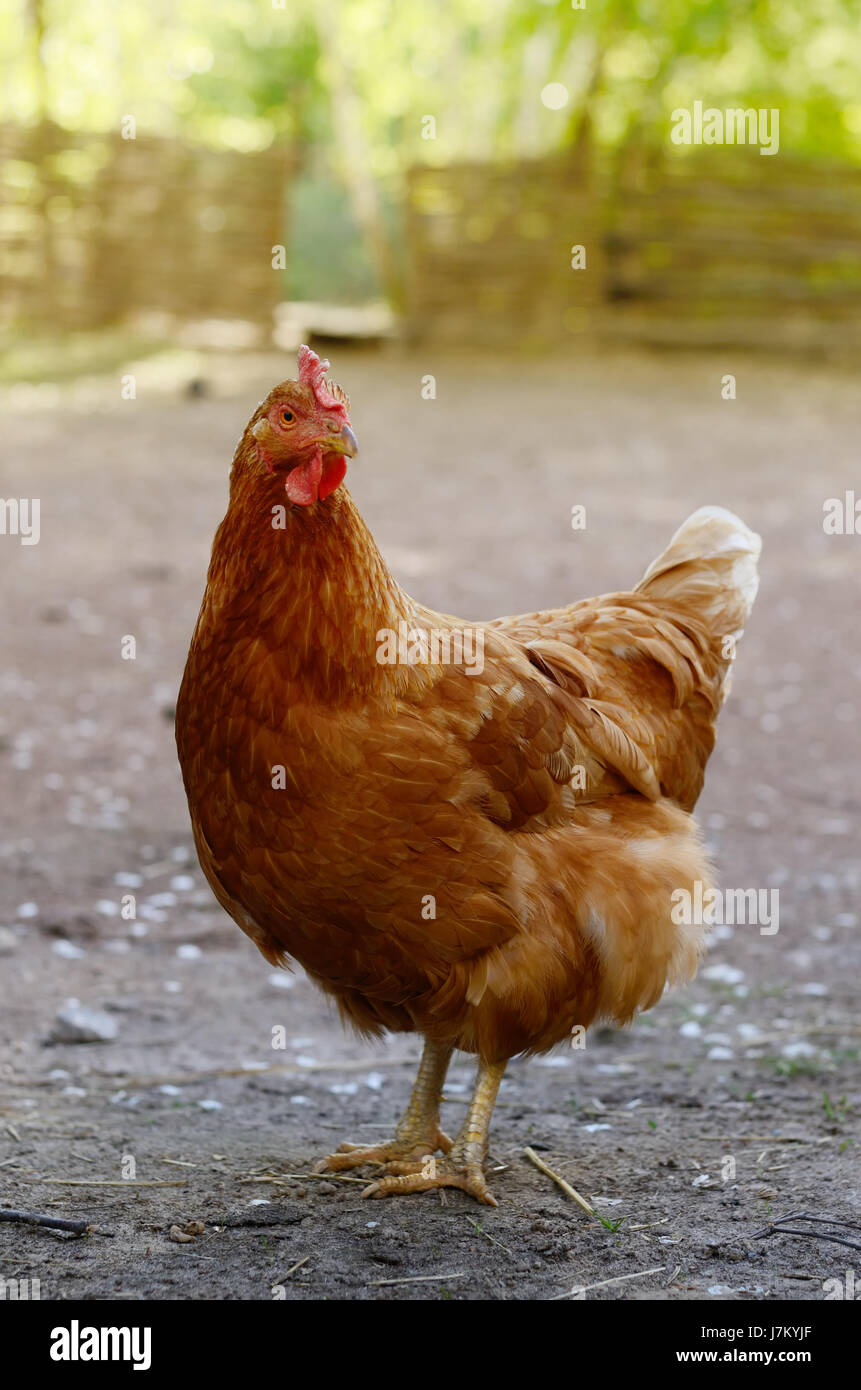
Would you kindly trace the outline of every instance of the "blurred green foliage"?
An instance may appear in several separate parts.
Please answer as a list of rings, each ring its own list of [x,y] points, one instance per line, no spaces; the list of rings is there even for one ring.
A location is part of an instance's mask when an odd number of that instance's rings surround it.
[[[380,278],[372,265],[365,242],[352,210],[347,192],[342,185],[318,172],[310,171],[299,176],[290,187],[287,239],[289,254],[284,277],[284,297],[289,300],[330,301],[357,304],[376,299],[381,293]],[[401,242],[397,205],[384,194],[381,211],[389,242],[396,257]]]
[[[246,152],[283,142],[302,154],[302,178],[294,188],[289,293],[303,297],[325,296],[327,257],[337,259],[338,295],[358,299],[396,282],[397,234],[392,231],[405,172],[414,162],[529,157],[570,145],[586,132],[602,147],[618,147],[635,131],[658,143],[668,139],[672,109],[692,105],[778,107],[781,150],[826,159],[861,161],[861,0],[444,0],[122,0],[6,0],[0,15],[0,39],[6,62],[0,100],[0,120],[34,122],[44,115],[71,129],[118,130],[124,117],[133,116],[139,133],[167,134]]]
[[[71,128],[116,128],[124,114],[133,114],[142,130],[180,133],[238,149],[262,147],[287,136],[322,147],[333,146],[332,90],[347,85],[359,104],[362,140],[374,176],[396,175],[414,159],[523,155],[557,147],[571,137],[587,104],[599,142],[613,144],[644,119],[664,135],[672,108],[699,99],[710,105],[779,106],[782,149],[861,160],[861,0],[573,0],[490,0],[217,0],[7,0],[0,16],[0,39],[6,59],[0,119],[34,120],[41,111]],[[563,83],[570,96],[558,111],[542,106],[541,91],[549,82]],[[422,116],[436,119],[436,140],[422,139]]]

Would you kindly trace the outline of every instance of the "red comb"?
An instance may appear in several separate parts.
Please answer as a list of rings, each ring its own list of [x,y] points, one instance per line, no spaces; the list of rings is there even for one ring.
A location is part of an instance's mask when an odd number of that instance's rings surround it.
[[[346,410],[348,400],[340,387],[326,380],[326,373],[331,365],[327,359],[322,360],[308,345],[302,345],[298,352],[299,381],[310,387],[319,405],[325,409]]]

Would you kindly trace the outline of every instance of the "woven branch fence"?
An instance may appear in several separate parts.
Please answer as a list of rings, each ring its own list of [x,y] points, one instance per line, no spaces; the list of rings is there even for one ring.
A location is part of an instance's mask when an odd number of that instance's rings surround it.
[[[271,331],[273,311],[281,296],[281,276],[272,267],[272,246],[283,242],[285,197],[293,161],[282,149],[249,154],[219,151],[152,136],[124,139],[119,135],[76,134],[46,122],[38,127],[0,127],[0,326],[59,331],[93,329],[116,323],[142,311],[161,311],[181,319],[209,318],[242,319]]]
[[[559,158],[500,166],[461,164],[446,168],[414,167],[408,180],[409,318],[413,339],[493,346],[548,346],[581,337],[660,344],[844,350],[861,350],[861,169],[808,163],[746,149],[712,149],[678,154],[630,147],[614,161],[593,164],[589,178]],[[586,245],[586,268],[572,269],[572,247]]]
[[[562,156],[505,165],[475,162],[411,169],[406,192],[408,332],[414,341],[545,350],[569,340],[622,340],[651,344],[861,350],[861,169],[810,163],[744,148],[673,151],[631,144],[612,159]],[[272,246],[285,243],[286,206],[298,160],[283,148],[248,154],[213,150],[163,138],[73,133],[46,122],[37,127],[0,127],[0,328],[58,332],[104,327],[151,309],[182,319],[217,318],[249,321],[268,339],[282,291],[282,277],[272,267]]]

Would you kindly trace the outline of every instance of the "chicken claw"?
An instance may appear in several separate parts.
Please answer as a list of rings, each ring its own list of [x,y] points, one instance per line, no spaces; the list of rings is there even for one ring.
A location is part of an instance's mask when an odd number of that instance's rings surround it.
[[[366,1146],[349,1143],[342,1143],[337,1151],[321,1159],[315,1166],[314,1172],[339,1171],[368,1164],[381,1164],[399,1171],[411,1171],[414,1166],[420,1168],[422,1160],[440,1148],[445,1154],[452,1148],[452,1140],[439,1129],[424,1133],[401,1124],[394,1138],[377,1145]]]
[[[487,1187],[482,1167],[487,1157],[490,1118],[505,1068],[505,1062],[490,1064],[480,1062],[475,1087],[466,1118],[449,1154],[438,1160],[431,1154],[425,1156],[420,1163],[391,1163],[387,1175],[378,1179],[363,1190],[362,1197],[380,1197],[424,1191],[446,1187],[458,1187],[484,1204],[494,1206],[499,1205]]]
[[[439,1111],[442,1088],[452,1052],[450,1047],[426,1041],[416,1080],[407,1109],[398,1125],[393,1139],[376,1145],[364,1146],[345,1143],[334,1153],[322,1159],[315,1167],[316,1172],[339,1171],[369,1163],[391,1165],[395,1171],[408,1172],[421,1169],[422,1160],[440,1148],[446,1154],[452,1147],[452,1140],[439,1128]]]
[[[439,1160],[430,1155],[425,1160],[418,1171],[384,1176],[370,1184],[361,1194],[362,1198],[374,1198],[413,1193],[448,1187],[459,1188],[483,1204],[495,1207],[499,1204],[489,1191],[480,1163],[470,1163],[459,1166],[447,1158]]]

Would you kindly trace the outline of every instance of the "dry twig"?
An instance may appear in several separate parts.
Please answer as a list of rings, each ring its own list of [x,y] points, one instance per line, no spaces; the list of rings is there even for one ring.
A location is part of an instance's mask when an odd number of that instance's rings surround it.
[[[840,1244],[850,1249],[861,1250],[861,1242],[849,1240],[832,1233],[819,1230],[800,1229],[783,1224],[790,1221],[803,1221],[812,1223],[817,1226],[826,1226],[861,1231],[860,1224],[833,1218],[820,1217],[803,1211],[794,1212],[778,1218],[762,1230],[753,1234],[751,1239],[758,1239],[777,1234],[786,1234],[823,1240]]]
[[[371,1286],[377,1286],[394,1285],[421,1282],[431,1282],[456,1279],[467,1277],[466,1272],[455,1272],[455,1273],[427,1276],[415,1276],[396,1279],[386,1279],[371,1281]]]
[[[113,1233],[97,1229],[85,1220],[79,1219],[57,1217],[39,1213],[4,1208],[0,1208],[0,1221],[14,1222],[34,1225],[44,1228],[62,1231],[78,1235],[91,1234],[112,1235]]]
[[[22,1179],[31,1183],[76,1186],[90,1186],[128,1188],[139,1187],[163,1187],[186,1186],[187,1179],[169,1180],[136,1180],[132,1179],[110,1180],[92,1180],[38,1177]]]
[[[524,1155],[541,1171],[548,1176],[589,1215],[597,1215],[595,1209],[560,1175],[549,1167],[535,1152],[531,1147],[527,1146],[524,1150]]]
[[[667,1267],[661,1266],[647,1270],[608,1279],[584,1286],[576,1286],[562,1294],[554,1296],[550,1301],[556,1301],[603,1287],[642,1277],[664,1271]]]
[[[335,1172],[325,1172],[323,1173],[288,1174],[251,1176],[238,1179],[240,1183],[269,1183],[282,1186],[287,1180],[296,1181],[314,1180],[323,1181],[336,1181],[358,1183],[367,1187],[368,1178],[357,1178]]]
[[[307,1262],[311,1257],[307,1255],[293,1265],[279,1278],[273,1282],[276,1286],[284,1281]]]
[[[468,1222],[472,1225],[476,1233],[483,1235],[489,1242],[498,1246],[511,1256],[513,1252],[501,1242],[497,1240],[485,1230],[472,1217],[467,1217]]]

